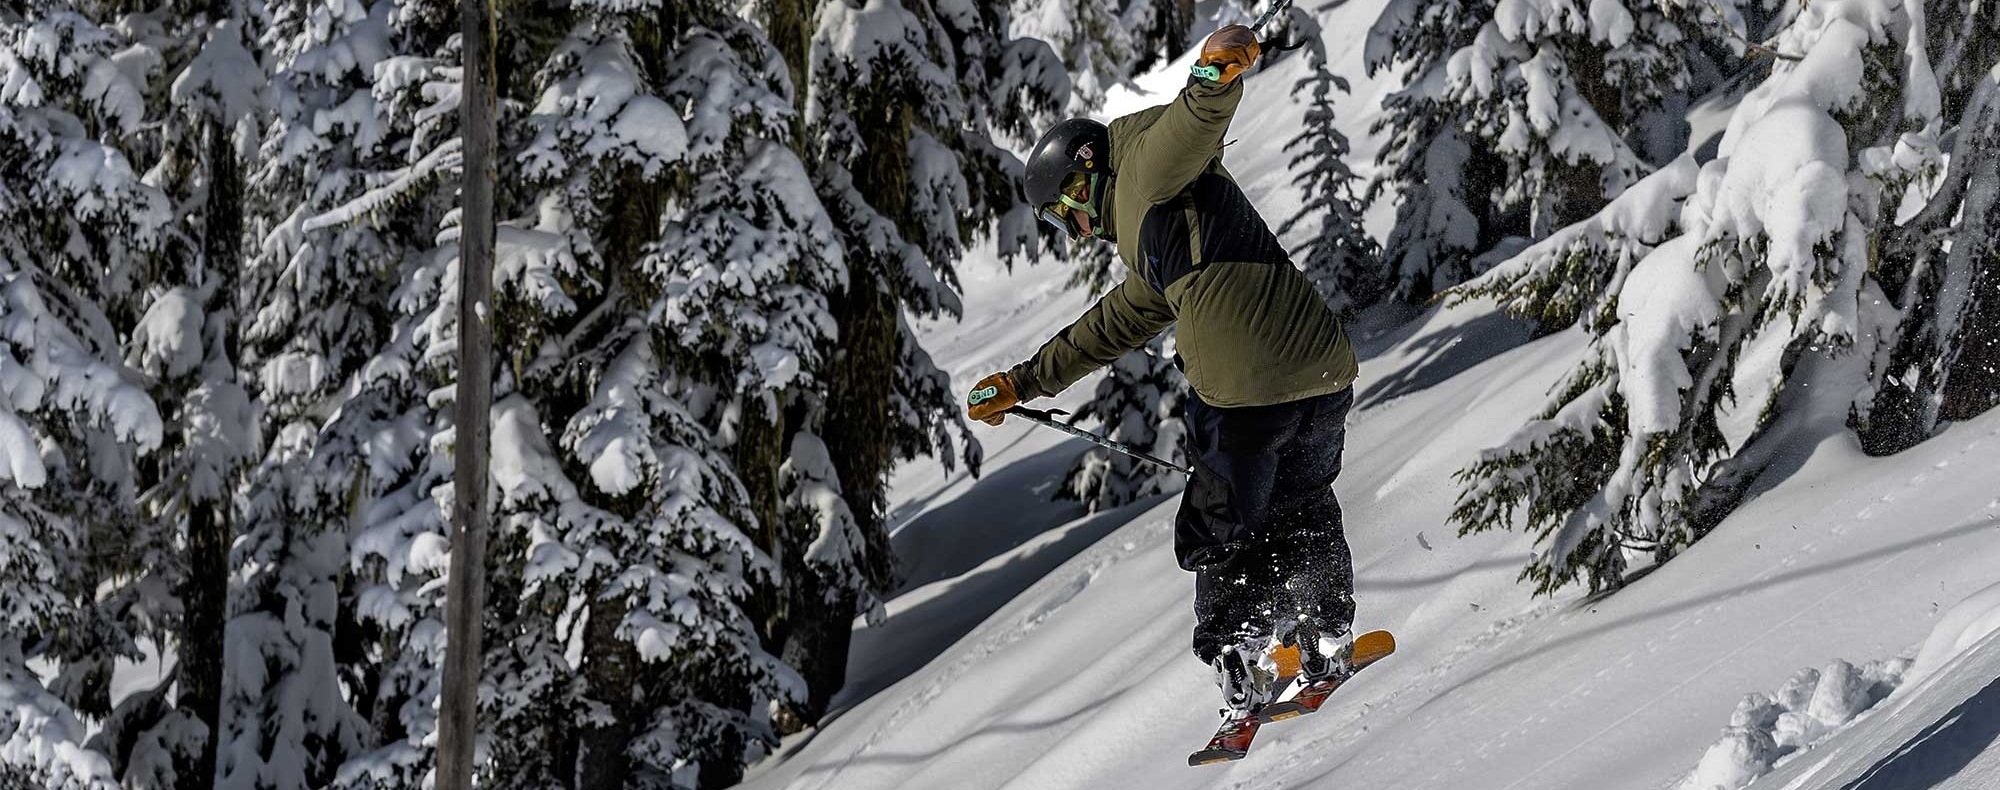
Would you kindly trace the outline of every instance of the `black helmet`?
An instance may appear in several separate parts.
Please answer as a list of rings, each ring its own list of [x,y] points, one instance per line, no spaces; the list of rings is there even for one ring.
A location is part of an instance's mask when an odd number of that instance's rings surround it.
[[[1069,173],[1109,174],[1109,140],[1107,126],[1087,118],[1074,118],[1057,123],[1045,133],[1030,156],[1026,165],[1026,193],[1030,202],[1037,205],[1055,201]]]
[[[1108,131],[1106,125],[1087,118],[1074,118],[1057,123],[1045,133],[1029,157],[1026,166],[1026,196],[1032,206],[1038,207],[1058,201],[1070,173],[1080,173],[1101,177],[1092,179],[1088,212],[1093,222],[1098,222],[1097,211],[1102,205],[1103,193],[1110,176]],[[1063,217],[1051,216],[1048,220],[1076,236],[1080,230]]]

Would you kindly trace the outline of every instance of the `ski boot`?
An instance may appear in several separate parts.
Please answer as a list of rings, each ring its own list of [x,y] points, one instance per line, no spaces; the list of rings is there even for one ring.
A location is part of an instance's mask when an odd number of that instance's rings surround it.
[[[1308,685],[1336,678],[1344,679],[1353,673],[1353,668],[1348,659],[1351,653],[1348,629],[1342,626],[1331,633],[1324,633],[1313,619],[1304,619],[1299,622],[1293,633],[1293,640],[1298,646],[1301,684]]]
[[[1372,631],[1345,642],[1342,637],[1329,638],[1315,631],[1301,636],[1299,640],[1301,656],[1301,675],[1277,700],[1260,708],[1260,717],[1267,723],[1296,717],[1317,711],[1332,693],[1362,668],[1395,652],[1395,640],[1388,631]]]
[[[1189,756],[1190,766],[1237,760],[1246,755],[1262,719],[1259,711],[1270,698],[1273,677],[1256,662],[1246,661],[1242,650],[1233,648],[1224,651],[1213,663],[1218,685],[1224,696],[1225,706],[1220,711],[1223,720],[1206,747]]]
[[[1229,718],[1240,718],[1252,715],[1273,697],[1275,676],[1258,661],[1246,658],[1246,649],[1240,647],[1226,650],[1213,663],[1216,673],[1217,684],[1224,697],[1225,706],[1220,713]],[[1262,650],[1253,654],[1262,656]]]

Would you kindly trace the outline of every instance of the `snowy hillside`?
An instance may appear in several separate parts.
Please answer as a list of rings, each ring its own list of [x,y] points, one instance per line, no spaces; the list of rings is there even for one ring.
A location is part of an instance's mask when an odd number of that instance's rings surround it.
[[[910,788],[1650,788],[1678,788],[1717,741],[1744,695],[1778,688],[1802,668],[1913,657],[1953,605],[2000,581],[2000,412],[1958,424],[1912,450],[1887,458],[1867,458],[1837,412],[1793,414],[1800,442],[1753,486],[1753,498],[1686,553],[1611,596],[1535,598],[1514,579],[1532,550],[1531,536],[1498,531],[1460,540],[1445,520],[1459,488],[1450,475],[1519,427],[1584,349],[1588,334],[1576,327],[1538,339],[1482,302],[1432,310],[1395,330],[1357,337],[1364,359],[1339,490],[1357,566],[1358,627],[1394,630],[1402,649],[1343,690],[1323,714],[1264,728],[1249,759],[1223,767],[1187,768],[1183,758],[1211,734],[1218,700],[1208,671],[1188,653],[1192,579],[1171,560],[1173,500],[1158,498],[1091,517],[1048,496],[1083,445],[1018,421],[980,432],[989,460],[982,479],[911,466],[897,478],[891,523],[909,581],[881,622],[856,633],[848,684],[824,727],[788,739],[781,754],[753,767],[745,787],[763,790]],[[1945,655],[1849,727],[1821,722],[1814,738],[1755,787],[1990,788],[2000,782],[1997,638]],[[1087,305],[1087,295],[1060,289],[1067,271],[1049,262],[1005,271],[987,255],[967,259],[965,319],[924,325],[925,343],[959,389],[1022,358]],[[1297,131],[1299,108],[1288,92],[1304,66],[1297,57],[1253,76],[1225,161],[1269,219],[1288,216],[1297,204],[1279,147]],[[1334,7],[1323,19],[1336,70],[1355,82],[1339,105],[1363,172],[1378,142],[1365,134],[1382,85],[1359,78],[1361,41],[1381,4],[1363,1]],[[1146,105],[1179,85],[1182,61],[1111,95],[1107,116]],[[1369,218],[1375,233],[1388,221],[1379,204]],[[1087,379],[1056,405],[1069,405],[1090,387]],[[1816,375],[1852,375],[1830,364]]]
[[[1686,555],[1607,600],[1533,600],[1513,580],[1527,542],[1511,534],[1460,541],[1438,526],[1450,501],[1449,472],[1506,428],[1504,418],[1546,388],[1551,361],[1575,350],[1576,338],[1560,334],[1477,361],[1508,328],[1489,319],[1458,322],[1464,311],[1436,315],[1364,365],[1365,387],[1340,488],[1356,553],[1361,626],[1397,631],[1403,650],[1343,691],[1341,703],[1322,715],[1266,729],[1252,758],[1230,767],[1195,770],[1181,762],[1211,729],[1214,694],[1207,671],[1186,653],[1191,582],[1170,560],[1170,501],[1146,510],[1055,569],[900,684],[865,700],[752,776],[751,788],[1300,787],[1669,787],[1694,766],[1745,692],[1775,687],[1798,667],[1913,654],[1942,610],[1995,580],[2000,547],[2000,504],[1990,471],[2000,448],[2000,415],[1954,427],[1946,436],[1894,459],[1865,460],[1844,433],[1828,437],[1786,478]],[[1019,584],[1017,566],[1046,567],[1045,554],[1103,532],[1108,515],[1061,528],[962,576],[918,588],[891,602],[888,623],[857,635],[922,651],[909,637],[935,623],[934,604],[977,606],[989,584]],[[956,497],[976,500],[974,512],[1040,514],[1039,505],[960,483],[932,506],[950,513]],[[994,480],[1062,450],[1024,437],[996,441]],[[975,542],[986,519],[922,519],[914,526],[969,530]],[[1993,667],[1969,662],[1943,673],[1991,680]],[[860,649],[855,672],[867,673],[891,652]],[[1449,368],[1476,361],[1470,369],[1440,381]]]

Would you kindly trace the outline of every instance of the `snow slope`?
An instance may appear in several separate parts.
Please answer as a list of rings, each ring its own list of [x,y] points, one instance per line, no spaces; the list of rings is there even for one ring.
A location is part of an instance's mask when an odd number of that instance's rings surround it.
[[[1356,559],[1361,627],[1396,631],[1402,651],[1351,684],[1325,713],[1265,729],[1251,758],[1231,765],[1188,769],[1183,758],[1211,733],[1217,699],[1206,670],[1187,653],[1192,581],[1170,558],[1172,500],[1155,500],[1079,521],[1073,504],[1045,500],[1082,446],[1016,421],[982,433],[990,455],[981,480],[914,465],[897,478],[895,530],[911,584],[887,605],[887,622],[857,632],[849,683],[833,720],[754,768],[745,786],[759,790],[931,788],[1663,788],[1675,786],[1716,739],[1743,694],[1775,687],[1799,667],[1912,655],[1945,609],[2000,580],[2000,412],[1953,427],[1933,441],[1890,459],[1866,459],[1835,415],[1821,415],[1750,502],[1689,552],[1611,597],[1534,599],[1514,579],[1532,542],[1512,532],[1456,538],[1444,521],[1457,491],[1450,474],[1518,426],[1584,344],[1577,330],[1529,341],[1523,328],[1476,304],[1429,311],[1410,324],[1361,340],[1365,359],[1339,490]],[[1996,685],[2000,661],[1991,639],[1882,703],[1895,713],[1865,716],[1752,787],[1995,787]],[[964,322],[923,327],[935,357],[959,386],[1020,359],[1085,307],[1088,297],[1059,289],[1065,270],[1049,264],[1014,269],[975,259],[963,264],[968,296]],[[1279,148],[1298,122],[1288,89],[1304,65],[1298,58],[1254,76],[1226,161],[1273,224],[1296,205]],[[1326,32],[1345,74],[1358,75],[1358,44],[1380,3],[1362,1],[1329,11]],[[1361,164],[1376,144],[1360,134],[1382,86],[1357,79],[1344,108]],[[1183,62],[1116,97],[1112,115],[1178,86]]]
[[[1941,438],[1891,459],[1866,459],[1842,431],[1824,437],[1795,471],[1682,557],[1605,600],[1531,600],[1511,579],[1528,552],[1525,537],[1510,534],[1454,539],[1439,526],[1452,493],[1448,475],[1538,396],[1580,338],[1568,332],[1507,350],[1443,382],[1363,409],[1355,418],[1341,490],[1356,553],[1362,626],[1394,629],[1404,650],[1344,690],[1340,706],[1318,716],[1269,728],[1251,759],[1228,767],[1190,770],[1181,761],[1212,727],[1213,691],[1204,670],[1186,652],[1191,584],[1169,559],[1171,502],[1159,504],[1034,583],[922,669],[866,700],[775,765],[761,766],[752,788],[1304,787],[1666,787],[1697,761],[1744,692],[1772,687],[1798,666],[1911,653],[1941,609],[2000,577],[2000,514],[1990,467],[2000,455],[2000,413],[1954,427]],[[1366,364],[1363,398],[1441,355],[1503,333],[1472,309],[1437,313]],[[988,567],[1021,561],[1010,553]]]

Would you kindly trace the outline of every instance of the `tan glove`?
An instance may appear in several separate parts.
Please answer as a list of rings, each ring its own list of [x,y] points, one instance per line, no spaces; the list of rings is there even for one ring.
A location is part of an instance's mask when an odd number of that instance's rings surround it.
[[[1203,44],[1198,65],[1217,67],[1219,75],[1214,81],[1226,84],[1231,82],[1252,67],[1261,55],[1261,48],[1252,29],[1243,25],[1231,25],[1222,28],[1211,34]]]
[[[990,375],[980,380],[969,395],[967,413],[968,418],[996,426],[1002,424],[1005,418],[1004,412],[1020,403],[1018,389],[1010,376],[1004,372]]]

